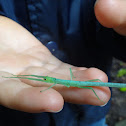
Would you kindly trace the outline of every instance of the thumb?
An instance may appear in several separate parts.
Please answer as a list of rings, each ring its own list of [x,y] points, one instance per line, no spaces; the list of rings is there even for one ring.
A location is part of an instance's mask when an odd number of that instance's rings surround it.
[[[101,24],[106,27],[110,28],[114,28],[118,33],[122,35],[126,35],[126,1],[124,0],[97,0],[95,4],[95,13],[96,17]]]

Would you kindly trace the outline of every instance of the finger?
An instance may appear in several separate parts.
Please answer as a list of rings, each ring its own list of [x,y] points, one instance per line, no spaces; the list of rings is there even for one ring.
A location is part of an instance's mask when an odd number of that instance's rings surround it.
[[[108,82],[108,78],[106,74],[102,71],[96,68],[86,68],[88,69],[84,68],[80,67],[81,68],[78,67],[75,72],[74,75],[76,78],[74,79],[78,80],[81,79],[81,81],[85,81],[94,79],[98,79],[102,81],[103,82]]]
[[[78,104],[82,104],[99,105],[103,105],[104,103],[99,100],[98,99],[95,95],[92,90],[88,89],[73,88],[69,88],[61,87],[63,88],[57,90],[63,95],[63,96],[66,101]],[[80,73],[79,71],[74,74],[75,78],[76,76],[75,80],[82,80],[82,81],[95,79],[99,79],[104,82],[107,82],[108,80],[108,79],[105,73],[100,70],[95,68],[91,68],[83,70],[82,68],[79,69],[82,69]],[[106,103],[108,102],[111,96],[111,93],[109,88],[107,87],[93,87],[93,88],[100,99]]]
[[[124,30],[123,30],[124,28],[126,31],[126,1],[124,0],[97,0],[96,4],[95,5],[95,13],[96,17],[101,24],[106,27],[111,28],[118,28],[118,27],[122,29],[122,30],[117,32],[121,32],[123,34],[124,34]],[[123,25],[123,29],[122,28]],[[125,25],[125,28],[124,27]]]
[[[99,106],[103,105],[108,102],[111,96],[111,93],[108,87],[92,87],[96,93],[97,95],[100,99],[101,100],[99,100],[91,89],[87,89],[75,88],[61,88],[63,89],[59,88],[58,90],[63,96],[66,102],[77,104],[83,104],[94,105]]]
[[[0,78],[0,104],[9,108],[18,110],[28,112],[56,112],[61,110],[63,106],[63,99],[61,95],[56,91],[52,89],[46,91],[41,93],[40,91],[46,89],[43,87],[33,87],[22,82],[17,79],[6,79]]]
[[[92,91],[92,90],[87,89],[73,88],[69,88],[62,85],[57,85],[53,87],[55,89],[61,93],[65,100],[65,101],[78,104],[84,104],[99,105],[103,104],[97,98]],[[90,69],[76,67],[72,67],[72,70],[75,77],[74,80],[81,81],[85,81],[93,79],[99,79],[104,82],[107,82],[108,80],[108,79],[105,73],[100,70],[99,70],[95,68],[88,68]],[[68,68],[63,70],[61,66],[60,69],[54,70],[54,72],[49,73],[49,71],[48,71],[38,67],[32,67],[32,69],[27,69],[27,74],[38,73],[35,75],[43,75],[41,71],[45,72],[46,71],[46,75],[55,77],[61,79],[65,79],[70,80],[70,73]],[[109,98],[110,100],[110,95],[111,95],[110,91],[108,87],[93,87],[97,94],[104,102],[108,102]],[[49,86],[53,84],[51,84],[43,83],[39,81],[32,81],[25,79],[27,80],[22,80],[34,86]],[[33,73],[30,73],[31,72]]]

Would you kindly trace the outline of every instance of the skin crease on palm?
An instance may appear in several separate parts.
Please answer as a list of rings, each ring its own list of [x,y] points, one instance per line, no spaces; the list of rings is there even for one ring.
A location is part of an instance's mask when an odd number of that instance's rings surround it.
[[[46,75],[62,79],[70,79],[69,69],[71,66],[74,76],[76,77],[75,80],[79,80],[83,81],[91,79],[99,79],[105,82],[109,81],[105,73],[95,68],[76,67],[68,64],[63,63],[53,56],[46,47],[41,44],[34,36],[21,26],[13,21],[7,18],[0,16],[0,76],[11,76],[11,74],[34,74],[46,76]],[[98,100],[92,91],[93,90],[74,88],[69,88],[62,86],[56,85],[54,89],[50,89],[40,93],[40,90],[46,89],[50,85],[35,81],[4,78],[0,77],[0,104],[9,108],[27,112],[57,112],[61,110],[64,104],[64,101],[77,104],[103,105],[103,103]],[[98,0],[95,6],[95,12],[96,16],[100,23],[107,27],[111,27],[115,29],[119,33],[124,35],[125,30],[121,31],[120,26],[125,26],[122,20],[125,20],[124,14],[120,15],[120,20],[115,16],[111,21],[109,17],[117,13],[111,13],[117,11],[118,6],[116,4],[120,4],[119,9],[121,9],[121,4],[126,5],[126,4],[122,3],[125,1],[115,0]],[[93,87],[97,94],[103,101],[108,102],[111,95],[110,91],[108,87]],[[115,4],[115,8],[111,10],[111,3]],[[117,14],[120,12],[119,10]]]

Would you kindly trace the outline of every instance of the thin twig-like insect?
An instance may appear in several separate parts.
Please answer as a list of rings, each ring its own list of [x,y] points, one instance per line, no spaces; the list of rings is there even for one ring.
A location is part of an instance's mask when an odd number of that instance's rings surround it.
[[[53,83],[53,85],[52,85],[46,89],[39,92],[42,92],[46,90],[51,88],[57,84],[59,84],[63,85],[67,87],[75,87],[80,88],[91,89],[97,98],[101,101],[105,103],[103,100],[101,100],[92,87],[89,86],[98,86],[111,87],[115,87],[119,88],[126,87],[126,83],[109,83],[111,82],[105,83],[98,79],[91,80],[85,81],[73,81],[72,78],[74,78],[71,68],[70,69],[70,74],[71,80],[67,80],[59,79],[47,76],[30,75],[15,75],[11,77],[6,77],[2,76],[5,78],[13,78],[26,79],[31,80],[40,81],[48,83]]]

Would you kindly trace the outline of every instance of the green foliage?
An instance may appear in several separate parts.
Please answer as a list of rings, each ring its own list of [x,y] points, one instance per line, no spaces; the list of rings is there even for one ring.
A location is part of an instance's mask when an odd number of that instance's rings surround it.
[[[126,75],[126,69],[123,68],[119,70],[117,74],[117,77],[121,77]]]
[[[123,68],[119,70],[117,74],[117,77],[121,77],[126,75],[126,69],[124,68]],[[123,88],[119,88],[120,91],[122,92],[126,92],[126,88],[124,86]]]
[[[126,88],[120,88],[118,89],[122,92],[126,92]]]

